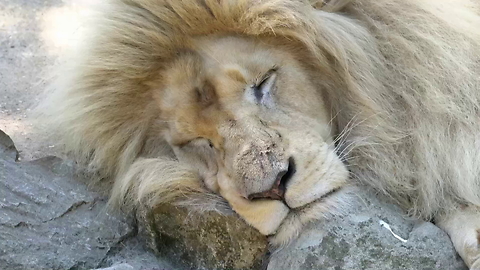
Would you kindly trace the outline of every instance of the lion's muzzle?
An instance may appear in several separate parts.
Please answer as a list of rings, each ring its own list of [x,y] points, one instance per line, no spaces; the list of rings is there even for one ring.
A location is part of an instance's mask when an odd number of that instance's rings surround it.
[[[260,199],[264,199],[283,200],[284,198],[287,176],[290,176],[289,169],[289,157],[285,154],[285,149],[281,146],[283,143],[279,137],[274,136],[267,139],[250,140],[241,147],[233,162],[233,168],[235,172],[239,190],[242,195],[249,200]]]
[[[262,192],[251,194],[248,197],[249,200],[261,199],[265,199],[280,200],[284,201],[284,198],[286,190],[286,185],[288,181],[292,176],[295,172],[295,167],[294,163],[293,158],[289,158],[288,171],[281,171],[277,176],[276,180],[270,190]]]

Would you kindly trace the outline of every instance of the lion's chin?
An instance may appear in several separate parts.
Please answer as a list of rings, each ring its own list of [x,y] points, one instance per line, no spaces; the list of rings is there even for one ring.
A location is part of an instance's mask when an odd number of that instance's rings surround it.
[[[354,198],[353,187],[343,187],[331,191],[320,198],[299,208],[291,209],[287,215],[279,225],[275,233],[269,236],[270,244],[274,247],[279,248],[287,245],[298,237],[304,226],[314,221],[328,219],[334,216],[340,215],[346,211],[343,211],[351,206]]]

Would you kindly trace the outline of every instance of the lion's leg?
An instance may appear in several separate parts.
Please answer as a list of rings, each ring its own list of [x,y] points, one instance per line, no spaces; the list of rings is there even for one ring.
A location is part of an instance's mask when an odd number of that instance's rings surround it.
[[[480,269],[480,208],[471,206],[461,208],[454,212],[436,219],[437,220],[436,224],[448,233],[455,248],[470,269]]]
[[[173,159],[163,158],[140,158],[136,160],[122,176],[116,179],[111,193],[109,204],[114,207],[125,207],[129,208],[134,207],[141,203],[152,207],[162,203],[169,203],[176,200],[179,197],[184,198],[189,194],[201,194],[207,192],[201,184],[198,174]]]

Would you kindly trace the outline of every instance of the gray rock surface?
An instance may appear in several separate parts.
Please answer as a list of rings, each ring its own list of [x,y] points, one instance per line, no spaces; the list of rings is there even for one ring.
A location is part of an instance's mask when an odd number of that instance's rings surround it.
[[[127,263],[135,269],[172,269],[168,264],[158,260],[150,253],[146,251],[135,237],[137,230],[125,217],[111,215],[105,211],[105,198],[90,190],[83,184],[75,179],[73,164],[54,157],[48,157],[30,162],[15,162],[17,152],[10,138],[0,131],[0,269],[87,269],[110,266],[121,263]]]
[[[310,226],[303,232],[298,240],[285,248],[272,255],[268,270],[286,270],[315,269],[330,270],[353,269],[383,270],[387,269],[404,270],[431,270],[435,269],[452,270],[464,270],[468,269],[456,252],[447,234],[430,222],[424,222],[404,217],[400,209],[379,199],[377,195],[370,191],[364,190],[357,193],[361,204],[357,207],[353,207],[344,215],[325,222],[319,222]],[[408,241],[404,242],[395,237],[388,229],[381,225],[381,221],[386,223],[396,235]]]
[[[54,157],[48,157],[29,162],[16,162],[17,152],[11,139],[0,130],[0,269],[86,269],[101,268],[110,270],[167,269],[260,269],[268,265],[268,270],[297,269],[351,270],[356,269],[396,269],[409,270],[426,269],[463,270],[467,269],[456,253],[447,235],[432,223],[406,218],[398,208],[377,198],[371,191],[363,190],[358,192],[360,204],[348,210],[346,214],[327,221],[312,224],[301,234],[299,239],[283,249],[272,254],[269,261],[263,257],[267,251],[267,240],[232,213],[205,212],[196,214],[182,207],[159,206],[152,210],[144,209],[137,212],[138,226],[124,217],[110,214],[105,211],[105,198],[87,188],[74,172],[74,164]],[[393,232],[406,241],[402,241],[381,225],[380,220],[388,224]],[[156,256],[144,247],[145,242],[155,251]]]
[[[120,263],[122,264],[116,264],[110,267],[106,268],[96,269],[97,270],[134,270],[135,268],[129,264],[125,263]]]

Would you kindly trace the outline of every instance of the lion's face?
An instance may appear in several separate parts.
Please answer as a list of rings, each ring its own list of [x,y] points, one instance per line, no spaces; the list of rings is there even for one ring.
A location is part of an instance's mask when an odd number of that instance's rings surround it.
[[[239,215],[265,235],[277,234],[283,223],[292,222],[292,218],[314,219],[308,209],[326,210],[326,206],[346,183],[348,176],[347,170],[335,153],[332,137],[331,118],[322,98],[321,92],[310,79],[299,62],[286,51],[272,48],[266,43],[255,40],[236,37],[198,39],[188,50],[178,56],[161,75],[163,83],[156,92],[156,102],[160,108],[162,120],[166,127],[163,135],[174,151],[178,159],[196,170],[209,189],[222,195]]]

